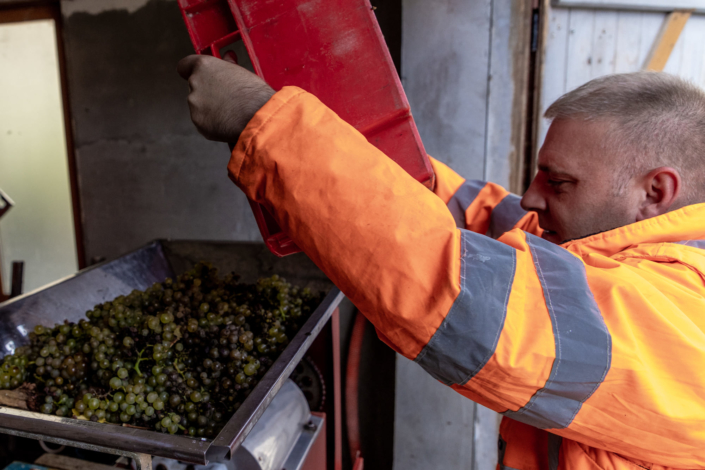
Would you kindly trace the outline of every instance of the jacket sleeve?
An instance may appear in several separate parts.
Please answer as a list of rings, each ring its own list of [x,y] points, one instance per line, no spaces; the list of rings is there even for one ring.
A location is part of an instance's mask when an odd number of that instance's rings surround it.
[[[516,228],[541,237],[542,231],[539,227],[537,213],[524,211],[520,205],[521,197],[510,193],[500,186],[494,183],[477,180],[465,180],[446,165],[431,157],[431,161],[436,177],[436,186],[434,191],[445,203],[453,216],[457,227],[497,238],[511,229]]]
[[[703,449],[705,410],[701,367],[705,360],[705,340],[664,297],[663,291],[682,292],[701,281],[692,270],[663,263],[644,272],[642,259],[631,264],[596,255],[582,259],[566,249],[515,228],[494,239],[482,234],[483,230],[458,229],[442,198],[428,191],[313,96],[297,88],[283,88],[255,115],[235,147],[228,168],[231,179],[252,199],[267,206],[282,227],[307,254],[383,334],[387,343],[459,393],[514,419],[587,444],[632,457],[679,468],[694,468],[704,461]],[[476,212],[488,227],[500,204],[482,202]],[[680,283],[660,286],[668,269],[679,269]],[[493,185],[482,201],[503,201]],[[665,344],[679,344],[673,352],[662,353]],[[680,296],[694,302],[695,293]]]

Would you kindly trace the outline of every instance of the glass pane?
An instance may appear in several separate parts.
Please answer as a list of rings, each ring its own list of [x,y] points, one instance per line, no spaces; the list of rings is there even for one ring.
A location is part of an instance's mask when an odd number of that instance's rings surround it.
[[[0,133],[0,188],[14,200],[15,206],[0,219],[0,259],[5,292],[9,292],[12,261],[25,261],[24,291],[26,292],[73,273],[78,269],[67,158],[54,20],[42,20],[28,22],[0,24]]]

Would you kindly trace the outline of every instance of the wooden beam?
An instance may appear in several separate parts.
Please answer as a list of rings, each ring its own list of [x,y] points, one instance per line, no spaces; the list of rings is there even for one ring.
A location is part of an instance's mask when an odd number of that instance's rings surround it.
[[[693,11],[694,10],[678,10],[670,13],[666,18],[650,52],[647,58],[644,66],[644,70],[655,71],[663,71],[674,48],[685,26]]]
[[[657,11],[670,12],[676,10],[686,10],[691,9],[697,13],[705,13],[705,0],[552,0],[552,6],[556,7],[575,8],[614,9],[625,10],[648,11]]]

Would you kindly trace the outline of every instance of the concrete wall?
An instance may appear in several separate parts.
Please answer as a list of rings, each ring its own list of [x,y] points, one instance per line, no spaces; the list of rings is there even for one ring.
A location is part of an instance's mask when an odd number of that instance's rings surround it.
[[[190,120],[186,102],[187,86],[175,71],[177,61],[193,51],[175,1],[153,0],[64,0],[62,4],[69,90],[82,210],[86,259],[101,257],[113,258],[156,238],[229,240],[257,240],[259,233],[245,197],[227,178],[226,169],[229,153],[226,145],[207,141],[197,133]]]
[[[497,0],[441,0],[430,2],[422,0],[403,0],[402,80],[427,153],[451,165],[462,177],[493,181],[515,191],[521,191],[523,151],[525,127],[526,88],[530,34],[530,3],[522,0],[503,1]]]
[[[519,0],[435,0],[403,0],[402,80],[417,124],[428,153],[452,166],[462,177],[494,181],[518,193],[522,186],[526,101],[530,31],[530,2]],[[497,461],[498,415],[470,401],[434,380],[412,361],[397,356],[394,469],[417,470],[430,468],[488,470],[495,468]]]

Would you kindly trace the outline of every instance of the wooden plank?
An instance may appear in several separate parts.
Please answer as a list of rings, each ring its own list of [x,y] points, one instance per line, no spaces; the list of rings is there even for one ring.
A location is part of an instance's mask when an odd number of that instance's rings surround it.
[[[14,2],[12,6],[19,7],[17,8],[4,8],[0,9],[0,24],[47,19],[54,19],[52,6],[48,5],[36,5],[26,6],[19,8],[21,5],[15,5]],[[0,0],[0,7],[4,6],[3,0]],[[11,2],[7,1],[8,6]],[[31,2],[22,2],[28,4]]]
[[[705,0],[552,0],[553,7],[580,8],[615,9],[624,10],[655,11],[665,11],[684,10],[691,9],[699,13],[705,13]]]
[[[589,81],[592,77],[593,48],[593,41],[595,29],[595,11],[591,10],[571,10],[570,21],[570,33],[568,43],[565,92],[573,90]]]
[[[616,39],[619,12],[613,11],[595,11],[594,23],[592,53],[592,58],[591,79],[610,74],[615,73],[616,48],[617,44]]]
[[[690,46],[686,48],[686,53],[691,59],[692,66],[689,75],[690,79],[701,86],[705,86],[705,16],[699,15],[694,15],[691,18],[684,32]]]
[[[29,397],[28,391],[23,389],[17,389],[15,390],[0,390],[0,406],[6,406],[28,410],[27,401]]]
[[[564,9],[549,9],[547,14],[548,20],[545,47],[540,61],[542,66],[542,77],[537,86],[540,90],[540,102],[536,109],[537,113],[538,128],[535,149],[539,149],[543,142],[548,129],[548,123],[542,118],[545,111],[553,102],[565,93],[569,36],[571,35],[570,22],[571,11]]]
[[[531,111],[531,129],[527,129],[530,136],[531,141],[527,148],[528,155],[525,153],[525,164],[529,167],[524,169],[525,177],[521,193],[523,194],[530,184],[537,171],[537,163],[539,150],[545,136],[542,129],[546,121],[543,117],[544,111],[544,81],[547,52],[547,47],[549,43],[549,20],[552,9],[550,7],[550,0],[533,0],[532,5],[539,10],[538,40],[534,58],[533,87],[533,96],[530,101]]]
[[[487,106],[485,148],[485,169],[484,180],[497,183],[515,193],[520,193],[522,189],[524,168],[523,160],[526,132],[525,125],[527,121],[527,96],[528,88],[530,44],[532,17],[529,3],[524,0],[494,0],[492,9],[491,46]],[[491,445],[496,450],[496,441]]]
[[[644,59],[640,59],[640,53],[642,41],[641,26],[645,13],[642,12],[618,11],[617,30],[615,37],[616,47],[614,73],[626,73],[638,71]]]
[[[641,70],[647,59],[667,15],[660,12],[644,12],[642,15],[642,19],[640,27],[640,33],[639,66],[635,70]]]
[[[691,58],[684,55],[685,50],[684,47],[685,43],[684,41],[685,37],[682,31],[679,37],[665,62],[661,71],[681,76],[681,70],[683,62],[689,62]]]
[[[692,13],[692,9],[688,11],[674,11],[668,15],[655,42],[650,54],[645,63],[644,69],[654,71],[663,71],[674,48],[686,24]]]
[[[705,84],[703,78],[702,73],[705,56],[705,16],[699,15],[692,15],[681,34],[681,37],[674,50],[669,61],[663,71],[675,74],[685,79],[701,85]]]

